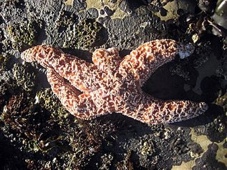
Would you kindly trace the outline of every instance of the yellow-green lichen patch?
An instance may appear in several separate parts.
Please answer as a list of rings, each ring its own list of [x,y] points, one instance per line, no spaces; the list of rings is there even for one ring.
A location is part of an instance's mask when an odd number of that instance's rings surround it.
[[[63,46],[66,48],[76,48],[74,49],[82,48],[82,49],[90,47],[94,45],[95,44],[99,45],[105,43],[102,41],[105,41],[105,35],[100,33],[104,33],[104,27],[93,19],[89,19],[81,21],[77,24],[74,24],[70,27],[72,28],[67,28],[66,36],[65,41]]]
[[[67,30],[68,29],[74,26],[74,24],[77,24],[78,22],[78,18],[76,14],[66,11],[62,10],[64,11],[61,11],[59,18],[56,23],[56,27],[57,27],[59,33],[60,33]]]
[[[225,94],[220,96],[216,99],[215,104],[216,104],[222,107],[224,111],[226,116],[227,116],[227,91]]]
[[[78,45],[81,46],[87,47],[93,45],[98,37],[97,37],[99,32],[101,29],[102,28],[100,24],[91,20],[85,20],[78,24],[77,30],[78,34]]]
[[[65,109],[61,104],[60,102],[53,93],[51,89],[49,88],[45,88],[47,89],[42,90],[37,93],[35,97],[36,101],[35,102],[45,109],[52,113],[53,113],[53,115],[60,117],[67,117],[69,115],[67,111]]]
[[[9,55],[5,54],[0,54],[0,71],[4,71],[7,70],[7,67],[10,63],[10,59],[13,58]]]
[[[18,91],[17,85],[12,76],[12,73],[10,71],[6,70],[0,70],[1,74],[0,79],[0,113],[3,110],[5,105],[8,101],[8,100],[11,96],[13,94]]]
[[[10,39],[12,43],[12,47],[15,49],[20,50],[26,48],[26,47],[34,45],[37,40],[38,32],[39,28],[37,23],[34,20],[33,22],[23,23],[16,23],[7,25],[6,31],[7,31],[8,36]]]
[[[23,88],[26,91],[32,91],[35,85],[36,75],[31,65],[29,64],[24,65],[17,63],[15,64],[14,65],[12,71],[13,72],[13,76],[18,86]]]

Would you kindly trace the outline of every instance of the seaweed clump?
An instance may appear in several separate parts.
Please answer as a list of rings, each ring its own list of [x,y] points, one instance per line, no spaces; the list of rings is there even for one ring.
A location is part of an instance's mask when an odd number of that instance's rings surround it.
[[[6,137],[10,140],[11,144],[23,152],[23,163],[26,164],[28,169],[41,169],[45,167],[48,162],[52,162],[50,166],[58,167],[58,160],[53,161],[59,154],[63,156],[58,159],[63,159],[62,157],[65,157],[64,153],[71,151],[69,144],[69,139],[67,136],[67,132],[65,134],[63,130],[67,131],[68,126],[61,129],[60,127],[65,119],[58,119],[58,117],[53,117],[51,113],[42,105],[38,105],[36,97],[27,92],[20,92],[20,93],[12,95],[8,100],[5,105],[2,113],[0,117],[0,121],[2,125],[1,129]],[[51,94],[48,98],[52,98]]]

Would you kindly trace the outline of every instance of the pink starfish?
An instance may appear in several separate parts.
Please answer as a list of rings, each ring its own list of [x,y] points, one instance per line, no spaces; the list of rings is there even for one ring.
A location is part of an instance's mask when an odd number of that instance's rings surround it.
[[[165,101],[157,99],[143,92],[141,88],[154,71],[164,64],[174,59],[175,55],[178,54],[183,58],[190,55],[194,50],[191,45],[185,46],[179,45],[176,41],[168,39],[154,40],[143,44],[122,59],[119,55],[117,48],[102,49],[98,49],[94,52],[92,57],[93,63],[89,63],[74,56],[64,53],[60,50],[48,46],[42,45],[36,46],[25,51],[21,55],[22,59],[28,62],[36,61],[47,69],[47,77],[53,91],[68,111],[79,119],[91,119],[103,115],[117,112],[148,124],[169,123],[181,121],[195,117],[205,112],[208,107],[204,102],[198,103],[190,101],[180,101],[171,100]]]

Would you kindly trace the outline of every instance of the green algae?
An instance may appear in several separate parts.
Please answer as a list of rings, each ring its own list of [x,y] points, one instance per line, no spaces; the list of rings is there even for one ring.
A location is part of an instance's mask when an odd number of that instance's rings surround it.
[[[35,97],[36,101],[36,103],[40,103],[38,104],[43,108],[47,110],[54,115],[58,117],[66,118],[69,114],[66,110],[61,104],[58,98],[55,96],[50,88],[48,88],[38,91]]]
[[[38,34],[39,27],[37,22],[33,21],[26,23],[19,23],[9,24],[6,29],[7,33],[10,38],[12,45],[13,48],[20,51],[21,50],[33,45],[36,43]]]
[[[94,46],[96,44],[102,44],[104,39],[103,40],[104,36],[105,35],[101,36],[104,30],[104,27],[93,19],[87,19],[82,21],[77,24],[73,24],[70,29],[69,27],[66,32],[66,36],[63,47],[64,46],[66,48],[74,48],[76,49],[81,48],[83,49]]]
[[[13,75],[13,76],[18,86],[23,88],[23,90],[28,91],[32,91],[34,89],[36,80],[36,76],[35,71],[34,71],[32,66],[30,65],[32,64],[27,64],[25,65],[17,63],[15,64],[14,65],[12,69]]]
[[[12,57],[12,56],[5,54],[0,54],[0,71],[4,71],[8,70],[8,66],[10,65],[10,60]]]

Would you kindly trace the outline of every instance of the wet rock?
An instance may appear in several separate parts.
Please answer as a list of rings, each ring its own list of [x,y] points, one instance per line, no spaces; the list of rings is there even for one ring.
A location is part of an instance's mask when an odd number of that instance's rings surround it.
[[[208,147],[208,151],[199,159],[196,160],[196,164],[193,168],[193,170],[206,169],[213,169],[213,167],[215,167],[219,169],[226,169],[226,166],[221,162],[219,162],[215,159],[218,146],[215,144],[210,144]]]

